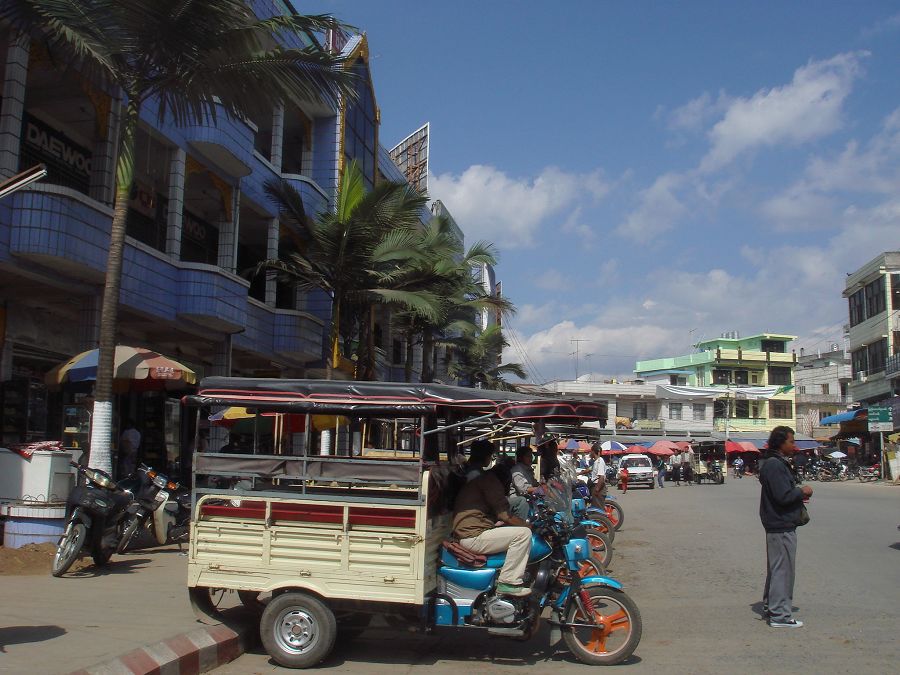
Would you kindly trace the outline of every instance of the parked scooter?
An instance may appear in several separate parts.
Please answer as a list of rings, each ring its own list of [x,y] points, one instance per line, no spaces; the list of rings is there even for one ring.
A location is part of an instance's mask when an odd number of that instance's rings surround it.
[[[880,464],[876,464],[868,467],[859,467],[858,474],[858,478],[860,482],[866,482],[875,481],[880,478]]]
[[[67,504],[67,523],[52,563],[51,575],[58,577],[64,574],[79,556],[84,548],[88,547],[96,566],[104,566],[116,550],[121,537],[121,526],[133,497],[130,493],[120,488],[105,471],[70,463],[85,480],[84,485],[77,485],[70,493]]]
[[[169,518],[165,509],[171,493],[179,489],[179,484],[169,481],[167,477],[148,466],[141,464],[133,474],[120,482],[120,486],[133,494],[134,500],[128,507],[128,518],[124,525],[123,532],[116,549],[118,553],[123,553],[132,542],[137,533],[144,529],[153,518],[155,538],[160,545],[168,543],[169,530],[177,515]],[[174,514],[178,513],[178,506],[176,502]]]

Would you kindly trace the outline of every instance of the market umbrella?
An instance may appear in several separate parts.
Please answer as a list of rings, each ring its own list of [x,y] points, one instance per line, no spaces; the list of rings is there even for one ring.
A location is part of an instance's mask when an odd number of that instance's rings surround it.
[[[567,450],[579,450],[579,442],[575,439],[569,439],[566,444],[564,448],[560,448]]]
[[[604,441],[600,446],[602,451],[615,450],[625,450],[627,446],[617,441],[612,440],[608,441]]]
[[[197,380],[195,372],[180,362],[145,348],[118,345],[115,350],[114,365],[114,381],[119,383],[140,382],[139,388],[154,389],[174,389],[181,388],[188,384],[194,384]],[[74,356],[66,362],[57,366],[47,373],[44,380],[48,386],[57,387],[63,384],[96,381],[99,350],[93,349]]]
[[[670,446],[675,445],[667,441],[658,441],[651,446],[651,447],[644,450],[644,453],[667,457],[674,455],[678,450],[677,446],[674,450]]]
[[[835,451],[831,453],[828,456],[835,459],[840,459],[845,458],[849,455],[841,451]]]
[[[760,454],[760,450],[750,442],[744,441],[737,442],[728,440],[725,444],[725,450],[726,454],[745,453],[749,453]]]

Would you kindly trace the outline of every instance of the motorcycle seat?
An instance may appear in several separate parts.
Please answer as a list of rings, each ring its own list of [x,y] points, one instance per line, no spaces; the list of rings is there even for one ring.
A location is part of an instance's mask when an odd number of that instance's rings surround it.
[[[478,554],[470,551],[461,546],[458,542],[444,542],[441,552],[441,563],[443,566],[460,569],[501,568],[506,559],[506,552],[488,555]],[[453,554],[455,550],[459,555]]]

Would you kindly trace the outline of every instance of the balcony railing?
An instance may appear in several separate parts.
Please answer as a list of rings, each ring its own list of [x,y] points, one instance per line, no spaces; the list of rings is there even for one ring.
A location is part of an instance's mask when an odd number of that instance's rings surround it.
[[[886,360],[884,375],[888,378],[900,375],[900,353],[888,357]]]
[[[796,402],[799,404],[829,404],[846,405],[852,402],[852,398],[848,395],[813,393],[796,393]]]
[[[781,421],[767,418],[728,418],[727,423],[728,429],[732,431],[736,431],[744,429],[748,430],[763,429],[767,429],[772,427],[779,423],[783,423],[790,420]],[[726,424],[725,418],[718,417],[713,420],[714,429],[717,431],[724,431]]]

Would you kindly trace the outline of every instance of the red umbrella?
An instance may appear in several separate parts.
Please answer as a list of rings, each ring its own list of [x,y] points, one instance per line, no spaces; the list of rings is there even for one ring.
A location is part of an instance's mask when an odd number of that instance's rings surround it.
[[[743,453],[751,453],[760,454],[760,450],[751,443],[747,441],[743,441],[737,442],[728,440],[725,444],[725,448],[726,454]]]
[[[669,441],[661,441],[656,442],[649,448],[643,451],[649,454],[668,457],[673,455],[680,450],[675,444]]]

